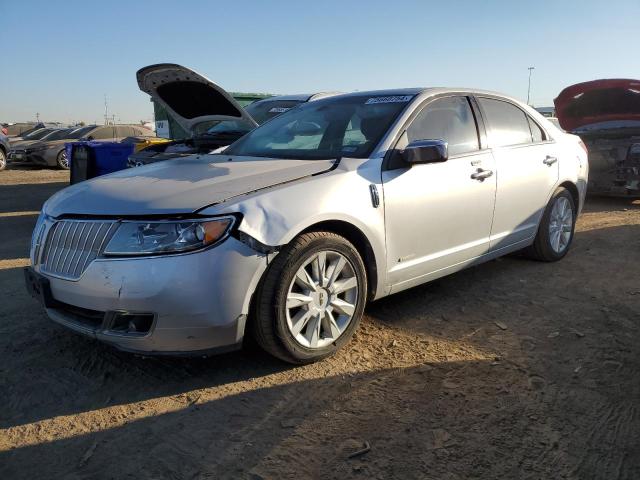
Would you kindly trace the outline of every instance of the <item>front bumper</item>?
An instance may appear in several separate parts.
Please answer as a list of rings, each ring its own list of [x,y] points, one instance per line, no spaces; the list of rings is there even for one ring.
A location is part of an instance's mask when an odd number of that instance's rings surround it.
[[[200,354],[233,349],[241,345],[252,293],[267,265],[266,256],[259,254],[232,236],[219,245],[203,251],[185,254],[139,258],[99,259],[93,261],[77,281],[72,281],[44,274],[36,264],[34,271],[46,279],[50,290],[51,299],[45,306],[47,315],[56,322],[70,329],[113,345],[123,350],[148,354]],[[128,333],[113,329],[115,317],[120,314],[136,314],[153,315],[153,320],[147,332]]]

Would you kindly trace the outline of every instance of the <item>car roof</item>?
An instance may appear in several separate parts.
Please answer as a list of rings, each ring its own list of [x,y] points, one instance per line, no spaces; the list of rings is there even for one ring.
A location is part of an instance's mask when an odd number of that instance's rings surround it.
[[[468,95],[479,95],[496,96],[522,104],[522,101],[499,92],[463,87],[417,87],[415,88],[403,88],[365,91],[358,91],[337,95],[341,97],[346,96],[406,96],[406,95],[427,97],[435,95],[451,93],[456,93]]]

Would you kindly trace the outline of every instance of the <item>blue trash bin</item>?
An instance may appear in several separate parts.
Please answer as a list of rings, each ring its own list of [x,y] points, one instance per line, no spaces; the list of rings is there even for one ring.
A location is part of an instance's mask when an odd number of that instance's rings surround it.
[[[125,169],[127,165],[127,159],[134,152],[135,145],[113,142],[84,141],[71,143],[66,145],[68,158],[70,159],[70,183],[73,184],[85,180],[110,173]]]

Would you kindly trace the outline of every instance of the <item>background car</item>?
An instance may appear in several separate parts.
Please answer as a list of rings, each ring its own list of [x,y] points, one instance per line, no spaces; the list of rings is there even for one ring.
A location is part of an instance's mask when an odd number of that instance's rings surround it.
[[[589,194],[640,197],[640,80],[626,79],[605,79],[576,84],[565,88],[554,101],[559,122],[563,129],[580,136],[588,148],[590,168]]]
[[[276,96],[253,102],[244,108],[227,91],[201,75],[183,66],[172,64],[160,64],[143,68],[137,74],[139,88],[150,95],[154,101],[162,105],[165,109],[191,137],[157,145],[152,145],[131,155],[128,160],[128,168],[198,153],[208,153],[216,149],[227,146],[260,124],[302,103],[327,97],[336,94],[329,92],[296,95]],[[197,107],[197,116],[192,119],[189,112]],[[194,99],[202,99],[199,105],[193,105]]]
[[[222,154],[197,156],[126,170],[66,188],[47,200],[35,228],[31,248],[32,269],[26,270],[27,289],[43,302],[51,319],[71,329],[128,351],[160,354],[207,354],[241,347],[243,336],[251,334],[266,351],[290,363],[307,363],[327,357],[346,343],[355,331],[367,301],[383,297],[523,248],[534,259],[550,262],[562,259],[570,249],[576,220],[584,201],[588,170],[587,155],[579,138],[558,130],[534,110],[514,99],[490,92],[453,89],[402,89],[341,95],[310,102],[281,114],[242,137]],[[205,95],[194,98],[194,109],[206,101]]]
[[[32,123],[13,123],[3,124],[7,131],[6,135],[11,139],[15,137],[21,137],[30,133],[38,129],[48,127],[55,128],[59,126],[55,124],[47,124],[40,122],[35,123],[31,122]]]
[[[34,129],[28,133],[18,137],[9,137],[10,145],[11,143],[12,148],[27,145],[36,141],[39,141],[47,135],[60,129],[56,127],[43,127]]]
[[[25,162],[39,165],[54,166],[65,169],[69,169],[69,161],[65,147],[65,143],[76,140],[109,141],[119,141],[127,137],[147,135],[153,137],[153,132],[141,126],[133,125],[111,125],[101,126],[91,125],[74,129],[66,129],[52,132],[37,142],[32,142],[24,146],[20,145],[11,152],[10,161],[19,162]]]
[[[4,170],[6,168],[8,155],[10,148],[9,142],[7,136],[3,134],[0,134],[0,170]]]

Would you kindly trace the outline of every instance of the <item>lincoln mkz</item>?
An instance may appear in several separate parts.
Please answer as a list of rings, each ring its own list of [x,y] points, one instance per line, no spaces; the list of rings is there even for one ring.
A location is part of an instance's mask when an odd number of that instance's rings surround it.
[[[584,201],[588,176],[587,152],[579,138],[559,130],[529,106],[506,96],[473,89],[415,88],[345,94],[305,103],[285,112],[247,134],[220,153],[197,155],[122,171],[65,188],[46,201],[32,236],[31,266],[24,270],[28,289],[43,302],[48,317],[62,325],[125,350],[145,354],[208,354],[241,347],[245,335],[252,335],[265,350],[287,362],[306,363],[328,357],[348,341],[358,326],[366,303],[521,249],[536,260],[551,262],[564,258],[571,245],[576,220]],[[193,121],[203,103],[218,105],[222,117],[239,120],[244,114],[232,97],[203,85],[198,96],[181,95],[170,72],[155,69],[148,80],[160,102],[165,91],[184,103],[179,113]]]

